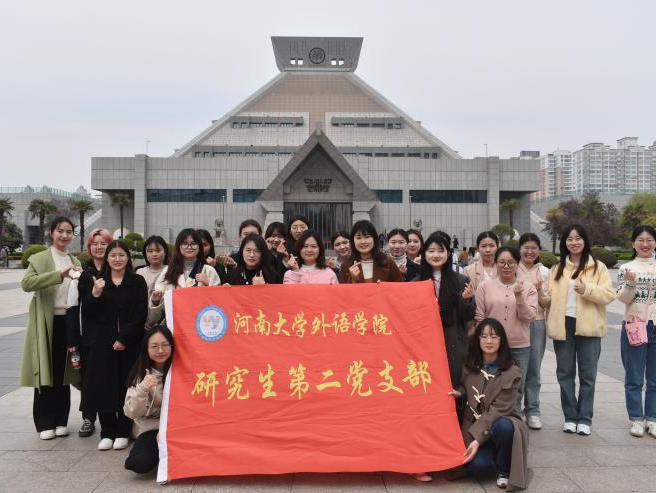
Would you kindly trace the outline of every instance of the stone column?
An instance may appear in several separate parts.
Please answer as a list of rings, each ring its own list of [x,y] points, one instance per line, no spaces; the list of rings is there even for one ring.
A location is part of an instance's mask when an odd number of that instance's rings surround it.
[[[134,177],[134,202],[133,206],[134,214],[133,231],[141,234],[142,236],[146,237],[146,175],[148,156],[144,154],[135,154]]]
[[[499,213],[500,174],[500,161],[498,157],[487,157],[488,196],[488,228],[498,224],[500,220]]]

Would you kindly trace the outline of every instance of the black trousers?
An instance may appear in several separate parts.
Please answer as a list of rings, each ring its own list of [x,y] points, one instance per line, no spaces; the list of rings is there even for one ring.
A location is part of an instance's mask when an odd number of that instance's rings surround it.
[[[81,362],[80,371],[80,378],[81,376],[80,388],[83,389],[85,380],[87,363],[89,360],[90,347],[82,344],[78,347],[80,354],[80,364]],[[82,404],[82,398],[79,409],[82,413],[83,419],[89,419],[93,423],[96,421],[97,413],[95,410],[87,410],[83,409]]]
[[[98,412],[101,429],[101,438],[108,438],[112,439],[121,438],[129,438],[131,435],[133,420],[125,416],[122,410],[115,412]]]
[[[134,444],[125,462],[125,468],[139,474],[147,473],[159,465],[159,451],[157,441],[158,430],[151,430],[140,434]]]
[[[66,364],[66,359],[68,355],[66,337],[66,319],[64,315],[55,315],[54,320],[51,355],[53,386],[49,387],[45,386],[34,389],[33,414],[34,423],[38,432],[46,430],[53,430],[58,426],[67,426],[70,409],[70,385],[64,385],[64,375]]]

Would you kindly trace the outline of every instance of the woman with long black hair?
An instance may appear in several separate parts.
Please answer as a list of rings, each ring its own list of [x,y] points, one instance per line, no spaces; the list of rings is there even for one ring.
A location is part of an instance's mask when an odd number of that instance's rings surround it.
[[[560,261],[551,271],[549,279],[549,292],[543,296],[544,304],[549,304],[547,323],[547,334],[554,342],[557,366],[556,371],[561,393],[561,403],[564,416],[563,432],[588,436],[591,432],[595,386],[602,339],[607,333],[607,320],[606,307],[615,297],[609,274],[605,265],[594,258],[587,232],[581,225],[574,224],[566,227],[560,239]],[[579,378],[579,394],[574,393],[576,373]]]
[[[98,450],[123,449],[127,447],[133,421],[123,413],[123,405],[127,388],[127,380],[128,374],[137,357],[140,343],[144,333],[144,325],[147,314],[147,287],[144,278],[134,273],[129,248],[122,242],[116,239],[108,245],[100,277],[93,277],[93,287],[82,302],[82,311],[84,316],[95,321],[95,328],[92,337],[87,371],[82,395],[83,403],[82,407],[98,413],[101,429],[101,439],[98,446]]]
[[[474,297],[474,292],[467,277],[457,273],[453,270],[451,262],[452,253],[450,237],[441,231],[436,231],[425,240],[421,259],[419,280],[433,280],[437,300],[439,305],[451,378],[453,387],[458,385],[464,356],[467,352],[467,332],[466,323],[474,319],[476,307]]]
[[[413,281],[419,275],[420,269],[417,263],[407,256],[407,248],[409,240],[409,235],[405,230],[398,228],[394,228],[388,233],[387,238],[388,251],[390,255],[395,262],[406,281]]]
[[[228,285],[251,285],[274,284],[280,284],[282,280],[272,265],[268,248],[264,239],[259,235],[252,234],[245,237],[242,241],[236,258],[237,266],[228,273],[223,282]]]
[[[400,282],[405,280],[394,261],[380,250],[378,243],[378,235],[375,227],[370,221],[362,220],[356,222],[353,226],[350,234],[351,254],[350,261],[342,263],[339,277],[340,283]]]
[[[156,467],[159,462],[158,436],[160,416],[165,380],[173,358],[174,350],[174,339],[168,328],[162,325],[157,325],[148,330],[143,338],[139,355],[128,377],[129,387],[127,391],[123,409],[126,416],[132,419],[134,423],[132,432],[135,442],[125,462],[125,468],[141,474],[147,473]]]

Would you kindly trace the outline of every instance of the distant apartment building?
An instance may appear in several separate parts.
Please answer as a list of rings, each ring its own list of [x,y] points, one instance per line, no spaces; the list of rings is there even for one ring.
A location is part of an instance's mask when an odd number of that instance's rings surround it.
[[[566,150],[558,150],[540,157],[540,190],[533,195],[533,200],[543,200],[566,196],[581,195],[588,192],[597,192],[603,194],[631,194],[637,192],[655,192],[655,142],[650,146],[640,146],[636,137],[625,137],[618,140],[616,148],[600,143],[588,143],[579,150],[573,152]]]

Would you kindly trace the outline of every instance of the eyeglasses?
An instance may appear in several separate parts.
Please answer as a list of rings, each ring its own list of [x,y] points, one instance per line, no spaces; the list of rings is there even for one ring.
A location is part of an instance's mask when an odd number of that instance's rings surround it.
[[[108,259],[113,260],[123,260],[127,259],[127,255],[123,253],[119,253],[121,254],[112,254],[108,255]]]
[[[160,345],[149,345],[148,349],[151,351],[156,352],[166,352],[170,350],[172,346],[168,343],[163,343]]]
[[[522,247],[520,251],[524,253],[533,253],[538,251],[539,249],[535,247]]]
[[[107,243],[93,243],[89,246],[92,248],[105,248],[107,247]]]
[[[515,260],[505,261],[502,260],[497,262],[498,266],[502,267],[500,268],[506,267],[513,268],[516,264]]]
[[[261,254],[260,250],[250,249],[244,249],[244,251],[243,251],[245,255],[259,255]]]
[[[182,243],[181,248],[189,249],[193,249],[198,248],[198,244],[194,242],[189,243],[185,242],[186,243]]]
[[[499,336],[495,334],[490,335],[488,334],[480,334],[479,338],[482,340],[489,340],[492,342],[496,342],[500,340],[500,336]]]

